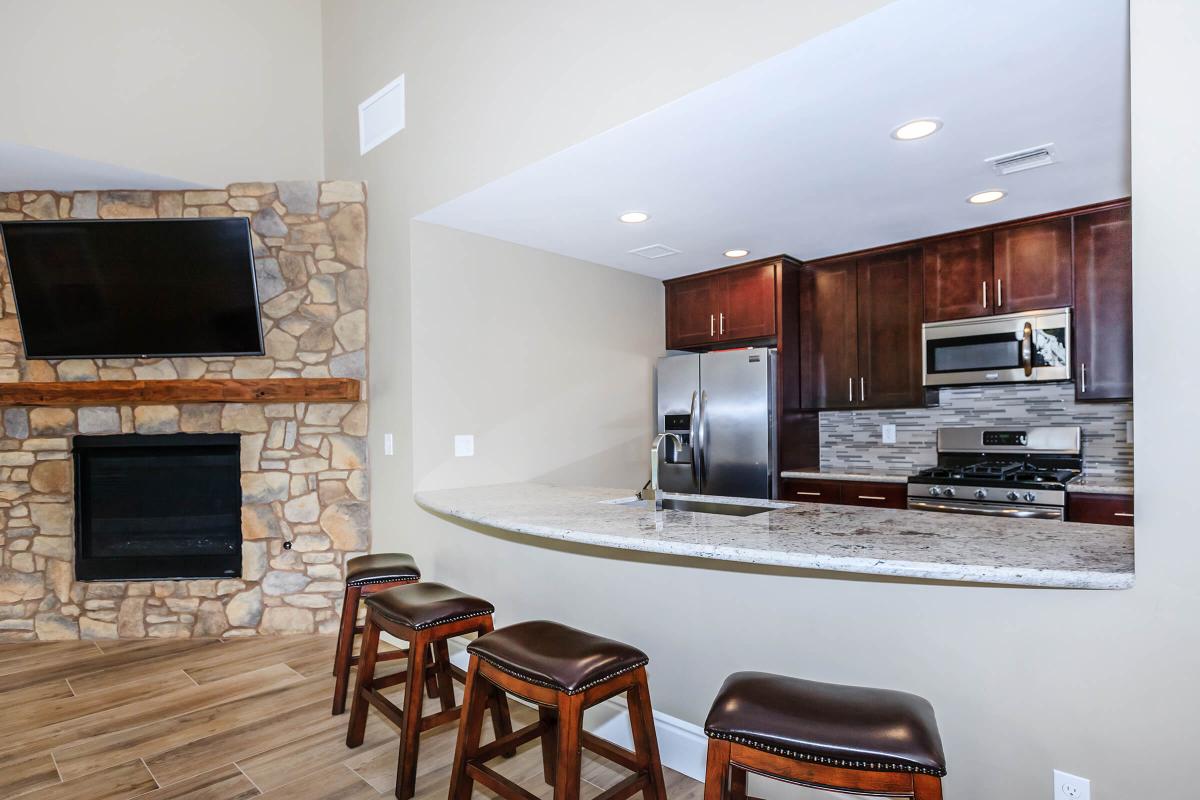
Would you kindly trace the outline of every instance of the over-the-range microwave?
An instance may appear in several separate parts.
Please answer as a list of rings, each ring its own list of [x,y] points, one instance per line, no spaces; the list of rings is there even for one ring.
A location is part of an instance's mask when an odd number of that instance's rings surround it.
[[[1017,313],[980,318],[929,323],[923,325],[923,366],[925,387],[1032,382],[1069,380],[1070,376],[1071,352],[1070,308]]]

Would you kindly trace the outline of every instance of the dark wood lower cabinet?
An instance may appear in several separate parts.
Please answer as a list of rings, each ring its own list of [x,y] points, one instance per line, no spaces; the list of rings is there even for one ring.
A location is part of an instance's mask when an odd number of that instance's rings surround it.
[[[1074,522],[1134,526],[1134,498],[1130,495],[1100,494],[1068,492],[1067,521]]]
[[[907,485],[902,483],[885,483],[869,481],[853,481],[810,479],[784,479],[781,483],[780,500],[790,502],[813,502],[897,509],[905,509],[907,502]]]

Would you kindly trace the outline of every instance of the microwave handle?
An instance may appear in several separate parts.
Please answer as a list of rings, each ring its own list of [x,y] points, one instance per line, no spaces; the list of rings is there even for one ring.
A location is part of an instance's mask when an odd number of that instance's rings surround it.
[[[1033,373],[1033,359],[1032,355],[1033,347],[1033,329],[1030,322],[1026,322],[1024,325],[1021,349],[1021,356],[1025,377],[1031,377]]]

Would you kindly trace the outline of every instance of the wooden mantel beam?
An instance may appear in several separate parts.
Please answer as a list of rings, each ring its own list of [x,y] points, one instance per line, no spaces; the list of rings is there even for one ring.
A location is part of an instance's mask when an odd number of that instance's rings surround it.
[[[63,382],[29,382],[0,384],[0,407],[15,406],[59,407],[109,405],[163,405],[205,403],[357,402],[361,395],[360,380],[348,378],[266,378],[262,379],[128,380]]]

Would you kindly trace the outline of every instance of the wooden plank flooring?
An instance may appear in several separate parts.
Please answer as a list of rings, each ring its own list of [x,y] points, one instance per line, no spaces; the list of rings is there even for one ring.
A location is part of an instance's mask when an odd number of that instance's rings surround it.
[[[86,798],[90,800],[360,800],[392,797],[398,750],[398,732],[378,714],[371,713],[363,746],[349,750],[344,743],[347,716],[331,717],[333,638],[305,636],[207,640],[134,640],[101,642],[21,643],[0,645],[0,798],[31,800]],[[447,796],[456,725],[447,725],[422,736],[416,800],[441,800]],[[543,782],[539,746],[530,742],[513,759],[492,762],[498,770],[544,800],[552,798],[552,789]],[[583,799],[588,800],[624,778],[624,771],[585,752]],[[669,800],[700,800],[701,784],[666,769]],[[528,724],[537,716],[530,708],[512,702],[514,725]],[[476,785],[476,797],[496,800],[496,795]],[[402,668],[403,661],[385,665],[388,671]]]

